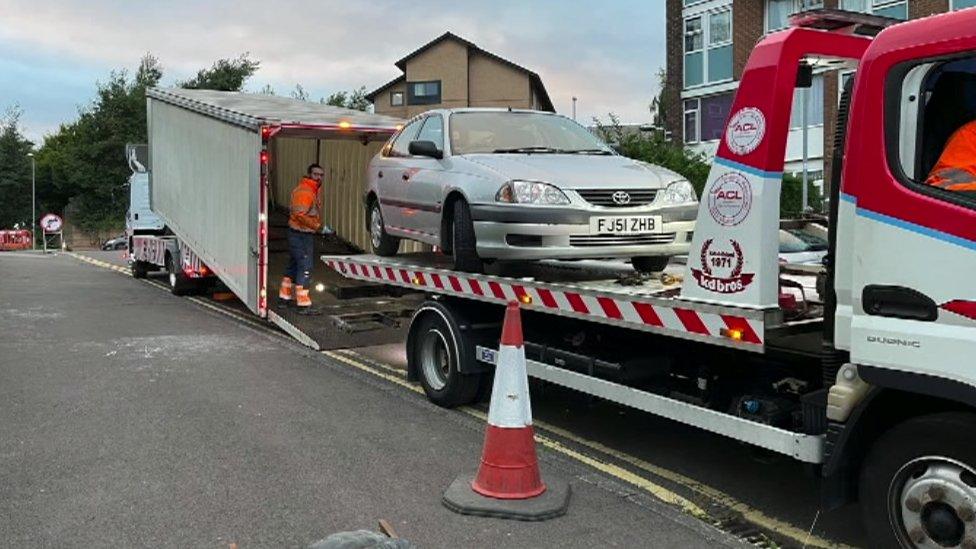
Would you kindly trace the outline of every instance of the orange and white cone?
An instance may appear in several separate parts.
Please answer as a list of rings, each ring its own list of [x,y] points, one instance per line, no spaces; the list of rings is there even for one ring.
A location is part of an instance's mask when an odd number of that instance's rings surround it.
[[[533,521],[545,520],[563,515],[568,507],[571,489],[567,481],[551,476],[548,484],[543,484],[535,446],[524,345],[518,303],[510,302],[506,309],[496,366],[481,461],[478,471],[474,474],[461,474],[445,491],[442,502],[451,510],[464,514]]]
[[[506,309],[489,408],[487,428],[480,467],[471,488],[484,496],[502,499],[524,499],[536,496],[547,490],[540,475],[535,445],[522,330],[518,305],[513,302]]]

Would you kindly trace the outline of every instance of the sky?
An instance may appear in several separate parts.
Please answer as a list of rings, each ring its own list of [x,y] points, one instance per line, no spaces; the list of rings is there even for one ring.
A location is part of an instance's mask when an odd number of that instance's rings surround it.
[[[314,100],[336,91],[365,87],[371,91],[401,74],[394,62],[448,30],[492,52],[540,74],[558,112],[571,115],[573,95],[578,97],[577,118],[582,124],[614,112],[625,122],[649,122],[648,105],[658,89],[657,71],[665,63],[664,0],[544,1],[498,1],[480,2],[429,0],[402,2],[382,0],[206,1],[0,0],[0,113],[15,105],[22,110],[21,130],[37,144],[62,123],[69,122],[93,99],[97,81],[106,81],[113,70],[134,71],[141,57],[148,51],[161,60],[164,72],[163,85],[171,85],[222,58],[231,58],[247,52],[262,64],[244,91],[258,91],[268,84],[280,95],[287,95],[300,83]]]

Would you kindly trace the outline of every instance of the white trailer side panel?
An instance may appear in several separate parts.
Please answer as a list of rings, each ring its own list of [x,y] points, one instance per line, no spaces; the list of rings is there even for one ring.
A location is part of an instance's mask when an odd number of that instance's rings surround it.
[[[151,206],[177,236],[196,253],[253,312],[258,312],[258,243],[257,226],[259,195],[261,139],[259,133],[172,105],[150,97],[148,101],[148,119],[151,166]]]

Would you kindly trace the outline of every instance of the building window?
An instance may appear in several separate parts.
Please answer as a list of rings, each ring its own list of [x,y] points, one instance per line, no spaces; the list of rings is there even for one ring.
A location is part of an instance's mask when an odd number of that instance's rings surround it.
[[[390,105],[396,107],[404,105],[404,92],[400,91],[395,91],[390,94]]]
[[[766,32],[772,32],[786,28],[789,24],[789,16],[795,13],[824,7],[823,0],[767,0],[766,7]]]
[[[734,97],[734,91],[721,94],[699,98],[686,100],[684,106],[685,142],[690,143],[713,141],[722,138],[732,105]]]
[[[976,0],[951,0],[951,9],[955,10],[960,9],[972,7],[976,7]]]
[[[808,127],[824,125],[824,79],[823,75],[815,75],[810,88],[795,88],[794,93],[790,124],[791,129],[803,128],[803,101],[804,93],[806,93],[808,98],[807,125]]]
[[[855,11],[904,20],[908,18],[907,4],[907,0],[842,0],[841,7],[846,10]]]
[[[684,140],[685,144],[696,143],[699,141],[698,127],[699,101],[698,99],[684,101]]]
[[[684,21],[684,83],[686,88],[703,84],[723,81],[732,79],[732,18],[730,9],[722,9],[690,17]]]
[[[407,98],[410,105],[422,105],[437,104],[441,102],[441,81],[427,81],[425,82],[412,82],[407,85],[408,94]]]

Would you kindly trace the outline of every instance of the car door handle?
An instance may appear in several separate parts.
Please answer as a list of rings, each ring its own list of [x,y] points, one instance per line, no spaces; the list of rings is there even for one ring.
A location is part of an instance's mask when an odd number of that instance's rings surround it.
[[[865,312],[869,315],[923,321],[935,321],[938,317],[938,308],[934,300],[922,293],[911,288],[887,285],[867,285],[862,291],[862,305]]]
[[[383,178],[383,173],[384,172],[380,171],[378,173],[378,178]]]

